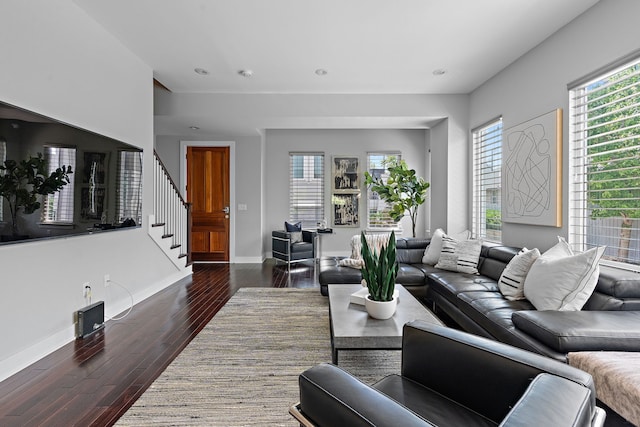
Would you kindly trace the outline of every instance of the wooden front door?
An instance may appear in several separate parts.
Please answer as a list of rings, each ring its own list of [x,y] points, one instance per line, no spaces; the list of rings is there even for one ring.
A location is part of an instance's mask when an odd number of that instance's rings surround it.
[[[230,196],[229,183],[229,147],[187,147],[187,199],[192,205],[192,261],[229,261]]]

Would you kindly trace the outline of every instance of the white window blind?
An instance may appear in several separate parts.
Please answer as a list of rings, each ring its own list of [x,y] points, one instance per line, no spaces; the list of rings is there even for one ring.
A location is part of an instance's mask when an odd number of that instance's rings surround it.
[[[473,143],[473,196],[472,219],[472,232],[476,238],[497,242],[502,242],[501,230],[502,226],[501,215],[501,178],[502,156],[502,119],[500,118],[472,131]]]
[[[319,222],[324,219],[324,169],[324,154],[320,153],[290,153],[290,220],[294,222],[302,222],[303,228],[315,228]]]
[[[45,197],[43,203],[41,221],[45,223],[72,224],[74,219],[74,182],[73,175],[70,175],[70,182],[63,187],[60,191]],[[47,162],[48,168],[48,175],[63,166],[71,166],[72,172],[76,173],[76,149],[68,147],[44,146],[44,156]]]
[[[570,189],[569,212],[569,240],[575,250],[582,251],[598,246],[607,245],[603,259],[622,266],[640,266],[640,60],[636,59],[612,70],[602,73],[593,79],[570,89]]]
[[[401,233],[402,231],[401,223],[393,220],[389,214],[390,208],[386,202],[380,198],[378,194],[369,188],[367,191],[367,220],[368,228],[374,230],[394,230]],[[367,162],[368,172],[374,177],[381,177],[385,184],[389,176],[389,172],[385,164],[394,159],[401,160],[401,152],[387,152],[385,153],[367,153]]]
[[[116,220],[119,224],[129,218],[133,219],[139,226],[142,222],[142,181],[143,177],[142,160],[142,152],[136,151],[120,151],[118,158],[117,192],[116,199],[116,210],[117,216]]]

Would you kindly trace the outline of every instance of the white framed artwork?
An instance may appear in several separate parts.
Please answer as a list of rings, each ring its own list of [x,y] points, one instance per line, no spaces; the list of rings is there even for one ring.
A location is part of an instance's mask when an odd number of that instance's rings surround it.
[[[562,109],[557,109],[505,130],[503,136],[502,159],[503,163],[502,184],[502,221],[506,222],[557,227],[561,227],[562,205],[561,199],[562,185]]]

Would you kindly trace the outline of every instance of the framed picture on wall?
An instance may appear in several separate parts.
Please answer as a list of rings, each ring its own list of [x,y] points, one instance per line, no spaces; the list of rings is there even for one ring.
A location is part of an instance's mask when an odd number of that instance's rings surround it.
[[[504,131],[502,154],[503,163],[502,192],[502,222],[561,227],[562,211],[562,109],[557,109],[505,130]]]
[[[334,192],[351,192],[360,190],[359,183],[359,161],[358,157],[352,156],[333,156],[332,161],[332,168],[333,188]]]
[[[359,227],[359,208],[360,192],[353,192],[351,193],[336,193],[332,194],[332,205],[333,227]]]
[[[107,161],[106,163],[107,154],[100,152],[84,152],[84,164],[83,183],[98,185],[105,184],[106,180],[106,173]]]

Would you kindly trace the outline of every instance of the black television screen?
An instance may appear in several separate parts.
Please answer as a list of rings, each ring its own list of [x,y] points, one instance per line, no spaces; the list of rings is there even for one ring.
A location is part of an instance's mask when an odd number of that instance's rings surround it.
[[[4,103],[0,102],[0,205],[0,244],[14,243],[34,239],[61,237],[142,226],[142,150],[126,143],[63,123],[59,121]],[[63,177],[57,169],[67,172],[70,165],[72,172]]]

